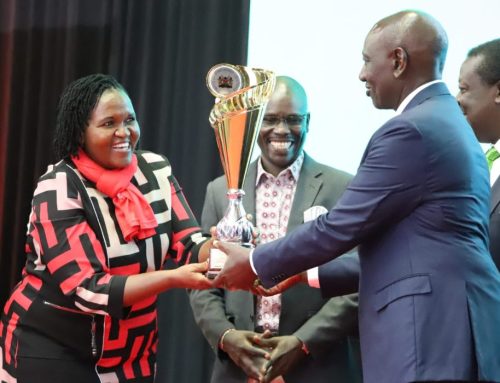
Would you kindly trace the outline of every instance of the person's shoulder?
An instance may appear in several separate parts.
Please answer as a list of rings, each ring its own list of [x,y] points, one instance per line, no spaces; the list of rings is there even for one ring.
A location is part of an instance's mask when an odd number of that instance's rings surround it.
[[[330,166],[324,164],[320,164],[322,165],[322,169],[325,174],[335,176],[333,177],[339,178],[352,179],[353,175],[347,172]]]
[[[46,171],[39,177],[39,181],[42,181],[47,179],[56,178],[57,174],[62,173],[66,173],[70,172],[72,167],[70,163],[64,160],[61,160],[56,163],[48,165]]]
[[[151,163],[166,162],[169,166],[170,164],[167,158],[167,157],[161,154],[150,151],[144,150],[137,150],[133,153],[135,153],[137,157],[139,162],[144,161],[142,162]]]
[[[226,183],[226,179],[225,175],[221,175],[212,180],[211,182],[217,185],[225,185]]]
[[[48,165],[46,170],[38,179],[34,194],[36,195],[42,191],[55,190],[67,190],[70,185],[78,185],[82,182],[78,180],[77,172],[70,161],[60,160],[59,162]]]
[[[394,116],[390,118],[381,126],[379,130],[382,130],[390,128],[415,128],[415,123],[412,121],[415,119],[415,115],[420,115],[418,108],[411,108],[413,109],[403,111],[403,112]],[[415,109],[418,111],[415,113]]]
[[[378,129],[373,134],[371,141],[383,138],[394,138],[399,137],[402,139],[420,140],[422,136],[422,128],[425,128],[425,122],[428,122],[428,116],[423,115],[414,109],[406,111],[389,119]]]
[[[135,153],[137,157],[138,167],[142,172],[151,170],[155,171],[163,169],[167,171],[170,175],[172,171],[172,166],[168,159],[165,155],[145,150],[137,150],[133,153]]]
[[[315,171],[322,174],[327,177],[332,178],[349,181],[353,178],[353,175],[347,172],[325,164],[316,161],[310,156],[306,155],[305,159],[305,163],[306,167],[309,167]]]
[[[227,183],[226,178],[224,175],[220,175],[222,176],[217,177],[208,183],[207,188],[208,189],[213,189],[219,191],[226,191],[227,189]]]

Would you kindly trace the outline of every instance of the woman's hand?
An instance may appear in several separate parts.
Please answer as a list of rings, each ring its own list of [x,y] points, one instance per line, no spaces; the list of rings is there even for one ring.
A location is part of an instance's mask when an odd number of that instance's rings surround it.
[[[172,288],[205,289],[212,287],[212,281],[206,278],[204,274],[208,268],[208,263],[204,262],[200,263],[195,263],[184,265],[174,269],[161,270],[128,276],[125,285],[123,301],[124,308]]]
[[[171,288],[175,288],[202,289],[212,288],[212,281],[204,275],[208,269],[208,262],[202,262],[200,263],[193,263],[181,266],[175,269],[168,270],[170,274],[169,273],[168,277],[170,281]]]
[[[199,251],[198,256],[198,260],[199,262],[203,262],[207,261],[210,255],[210,250],[213,246],[214,238],[212,233],[212,238],[209,239],[203,243]]]

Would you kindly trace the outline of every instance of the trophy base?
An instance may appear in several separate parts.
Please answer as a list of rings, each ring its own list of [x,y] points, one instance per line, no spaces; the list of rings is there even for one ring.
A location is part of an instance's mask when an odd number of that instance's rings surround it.
[[[219,249],[211,248],[210,253],[208,260],[208,270],[206,274],[207,278],[214,279],[222,269],[227,258],[227,256],[224,252]]]

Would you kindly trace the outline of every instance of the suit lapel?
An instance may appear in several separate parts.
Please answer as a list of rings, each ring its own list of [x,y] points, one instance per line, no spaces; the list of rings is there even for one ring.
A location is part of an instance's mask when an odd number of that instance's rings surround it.
[[[293,202],[290,216],[287,228],[287,232],[299,225],[303,223],[303,214],[309,207],[313,206],[320,189],[323,183],[322,173],[314,160],[305,154],[304,162],[300,174]],[[250,164],[245,180],[243,188],[246,194],[243,198],[243,205],[247,214],[253,215],[253,222],[255,225],[255,186],[257,175],[257,160]]]
[[[255,161],[250,164],[246,175],[245,180],[243,187],[245,194],[243,198],[243,205],[246,213],[251,214],[253,218],[252,222],[255,226],[256,222],[255,211],[255,186],[257,174],[257,161]]]
[[[316,167],[316,162],[309,157],[308,157],[306,153],[300,174],[292,206],[292,213],[290,216],[287,228],[287,232],[304,222],[303,215],[305,210],[313,206],[319,191],[323,183],[321,171]]]
[[[494,183],[491,189],[491,196],[490,211],[490,215],[493,214],[493,213],[499,204],[500,202],[500,176]]]
[[[245,194],[243,198],[243,206],[246,213],[252,215],[252,224],[256,227],[255,204],[255,186],[257,174],[257,161],[254,161],[249,165],[243,186]],[[254,331],[255,321],[256,295],[246,292],[241,294],[241,300],[239,308],[239,312],[247,319],[249,324],[247,330]],[[235,292],[229,292],[232,294]]]

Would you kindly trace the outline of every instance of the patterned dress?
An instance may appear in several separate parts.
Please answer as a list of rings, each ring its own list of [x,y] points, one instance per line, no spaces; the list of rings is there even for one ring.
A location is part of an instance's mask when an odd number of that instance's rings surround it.
[[[96,189],[94,184],[82,177],[71,162],[62,161],[50,167],[39,180],[33,199],[25,248],[27,259],[22,278],[4,307],[0,328],[0,382],[35,382],[36,376],[28,378],[26,365],[33,371],[33,361],[58,362],[57,369],[62,381],[76,383],[64,378],[65,370],[71,377],[79,367],[85,382],[152,382],[154,378],[157,337],[156,296],[128,307],[122,307],[124,288],[127,276],[161,269],[168,256],[180,264],[196,262],[200,246],[205,240],[165,157],[149,152],[137,152],[138,168],[132,180],[144,196],[152,208],[158,223],[155,236],[142,240],[125,241],[118,225],[112,201]],[[51,377],[41,377],[40,382],[59,381]]]

